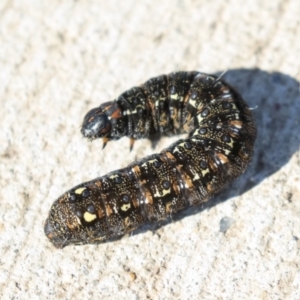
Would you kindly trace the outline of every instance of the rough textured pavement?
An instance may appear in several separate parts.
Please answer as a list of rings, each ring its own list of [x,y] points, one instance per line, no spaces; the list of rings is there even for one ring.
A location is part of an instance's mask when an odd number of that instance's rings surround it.
[[[155,1],[91,1],[58,1],[0,1],[0,264],[0,299],[300,299],[300,97],[299,93],[300,67],[300,0],[213,1],[209,0]],[[109,144],[103,151],[101,141],[89,143],[81,137],[79,130],[83,116],[90,109],[117,96],[123,91],[152,77],[176,70],[197,70],[209,73],[227,72],[223,77],[239,90],[254,111],[258,129],[258,135],[253,162],[245,174],[203,207],[190,209],[161,224],[146,225],[132,236],[101,245],[71,246],[57,251],[44,236],[43,224],[52,203],[63,192],[77,184],[125,166],[134,160],[159,151],[177,139],[163,138],[153,151],[149,141],[138,141],[130,154],[127,138]]]

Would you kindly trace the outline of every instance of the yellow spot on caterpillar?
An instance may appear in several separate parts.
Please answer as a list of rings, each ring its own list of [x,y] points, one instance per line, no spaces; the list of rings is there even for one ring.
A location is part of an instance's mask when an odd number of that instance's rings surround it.
[[[117,178],[120,176],[118,175],[113,175],[108,178],[112,179]]]
[[[226,155],[229,155],[231,151],[227,149],[224,149]]]
[[[172,94],[171,97],[171,99],[176,100],[177,100],[178,94]]]
[[[233,147],[233,143],[234,143],[233,139],[230,139],[230,142],[226,143],[228,145],[232,148]]]
[[[168,194],[170,194],[171,190],[170,188],[167,190],[163,189],[162,194],[161,194],[157,191],[154,195],[154,197],[162,197]]]
[[[173,151],[173,153],[178,152],[180,153],[180,149],[179,151],[178,147],[175,147]]]
[[[204,177],[208,172],[209,174],[209,169],[208,168],[204,170],[201,170],[201,172],[203,176]]]
[[[190,105],[196,108],[196,102],[198,101],[190,99],[189,102]]]
[[[200,130],[196,129],[193,135],[193,136],[198,135],[199,131]]]
[[[196,181],[196,180],[200,179],[199,174],[196,173],[193,178],[192,181]]]
[[[201,114],[198,114],[197,119],[199,123],[203,120],[203,116],[202,118]]]
[[[195,170],[191,170],[191,171],[193,175],[192,181],[196,181],[196,180],[200,179],[199,175],[196,171],[195,173]]]
[[[121,206],[121,210],[126,212],[129,208],[130,210],[131,205],[129,202],[128,204],[124,204]]]
[[[153,160],[149,160],[141,165],[143,166],[141,167],[147,167],[147,163],[151,163],[152,164],[158,160],[154,159]]]
[[[82,192],[87,188],[83,187],[81,188],[79,188],[75,190],[75,194],[80,194],[78,195],[82,194]]]
[[[84,220],[87,222],[91,222],[97,218],[96,214],[92,214],[88,212],[85,212],[83,216]]]

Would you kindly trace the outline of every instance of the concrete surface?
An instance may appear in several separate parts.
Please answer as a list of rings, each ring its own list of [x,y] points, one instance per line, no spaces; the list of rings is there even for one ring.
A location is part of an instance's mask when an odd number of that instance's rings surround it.
[[[300,299],[300,152],[300,98],[299,94],[300,64],[300,0],[213,1],[209,0],[153,1],[97,1],[21,0],[23,1],[0,1],[0,264],[0,299]],[[147,225],[132,236],[101,245],[71,246],[61,250],[55,249],[44,236],[43,224],[52,203],[59,195],[76,184],[100,176],[153,152],[149,141],[139,141],[132,152],[128,153],[129,139],[109,144],[103,152],[101,141],[89,143],[80,136],[79,128],[84,114],[90,109],[117,96],[123,91],[152,77],[176,70],[197,70],[210,73],[226,71],[225,78],[240,91],[254,111],[258,128],[258,135],[253,162],[246,173],[204,207],[188,210],[161,224]],[[158,152],[177,138],[161,140],[154,151]]]

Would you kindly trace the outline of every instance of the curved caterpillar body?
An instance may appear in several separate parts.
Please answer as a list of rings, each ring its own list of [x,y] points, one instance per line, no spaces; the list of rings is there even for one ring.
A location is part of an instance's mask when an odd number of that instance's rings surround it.
[[[46,235],[55,246],[61,248],[70,244],[98,243],[130,232],[145,222],[161,220],[191,205],[197,205],[206,201],[214,194],[221,190],[225,185],[244,172],[253,155],[253,149],[256,136],[256,129],[251,111],[238,93],[226,83],[215,76],[197,72],[176,72],[151,79],[139,87],[134,87],[120,95],[115,101],[105,103],[87,113],[84,119],[81,131],[85,137],[92,139],[103,137],[104,145],[110,140],[116,140],[127,135],[131,140],[131,148],[135,139],[146,138],[156,133],[168,134],[187,133],[187,138],[179,140],[160,153],[149,156],[124,168],[77,186],[68,191],[57,200],[53,204],[44,228]]]

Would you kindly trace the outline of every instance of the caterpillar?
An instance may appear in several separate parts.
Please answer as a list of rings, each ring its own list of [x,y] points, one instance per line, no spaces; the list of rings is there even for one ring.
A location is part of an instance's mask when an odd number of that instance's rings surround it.
[[[125,168],[114,171],[106,175],[78,185],[66,192],[54,202],[44,225],[44,232],[55,247],[62,248],[70,244],[99,243],[129,233],[145,222],[155,222],[166,218],[187,207],[196,205],[207,201],[227,184],[243,173],[252,158],[256,132],[256,127],[251,111],[238,93],[224,81],[213,75],[193,71],[191,72],[174,72],[168,75],[162,75],[151,79],[138,87],[134,87],[126,91],[113,101],[107,102],[91,110],[85,115],[81,129],[83,136],[91,140],[102,138],[104,147],[110,141],[126,136],[130,138],[130,149],[136,139],[148,138],[158,133],[169,135],[187,133],[187,139],[180,139],[158,154],[154,154],[132,163]]]

